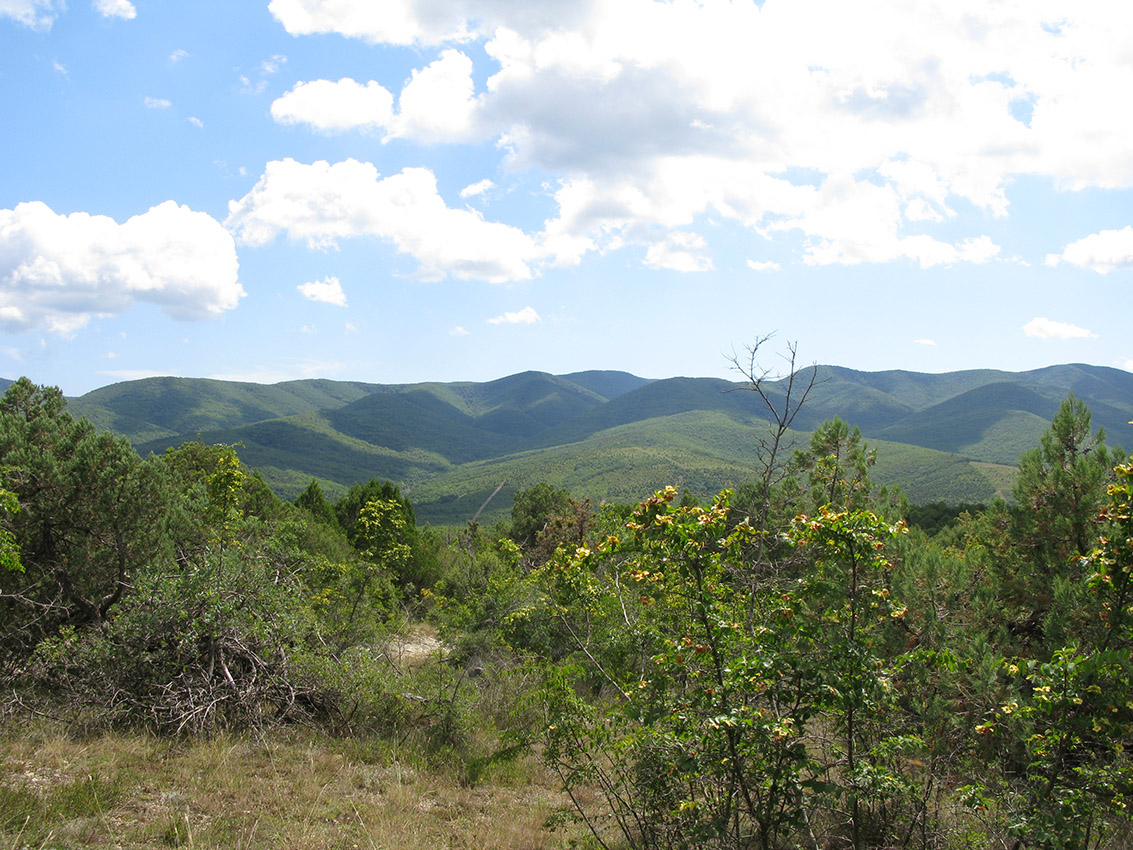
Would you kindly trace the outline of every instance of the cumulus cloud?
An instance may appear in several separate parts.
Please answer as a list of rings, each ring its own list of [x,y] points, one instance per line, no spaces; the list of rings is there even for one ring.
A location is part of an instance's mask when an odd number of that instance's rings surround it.
[[[482,180],[464,187],[460,192],[461,198],[466,198],[482,194],[495,186],[495,183],[489,179]]]
[[[235,307],[245,292],[237,280],[238,263],[233,238],[211,216],[168,201],[120,224],[108,217],[81,213],[58,215],[42,202],[23,203],[10,210],[0,210],[0,326],[12,331],[43,329],[68,336],[86,325],[92,316],[120,315],[137,302],[153,303],[173,318],[191,320],[213,317]]]
[[[773,238],[801,233],[803,261],[816,265],[909,261],[926,266],[998,259],[998,247],[979,232],[945,239],[932,230],[946,222],[954,234],[958,212],[971,206],[995,218],[1010,213],[1006,189],[1014,175],[1039,176],[1067,189],[1133,187],[1133,114],[1112,107],[1112,92],[1133,88],[1126,34],[1133,25],[1133,7],[1126,4],[1066,4],[1048,0],[989,4],[982,0],[867,0],[855,5],[836,0],[752,3],[563,0],[552,5],[491,0],[425,3],[408,0],[271,0],[269,11],[294,35],[332,32],[378,44],[411,45],[432,59],[405,84],[386,134],[423,141],[497,141],[508,165],[557,175],[564,194],[592,188],[586,209],[563,205],[544,233],[559,262],[575,262],[584,252],[640,244],[656,266],[703,266],[707,253],[681,252],[655,231],[684,232],[702,216],[731,219]],[[479,91],[472,82],[489,75]]]
[[[326,303],[342,307],[347,306],[346,296],[337,277],[329,276],[320,281],[315,281],[301,284],[296,288],[307,300]]]
[[[461,4],[429,4],[435,7],[449,6],[451,11],[440,9],[418,11],[411,0],[389,0],[379,5],[363,0],[324,0],[318,3],[307,0],[270,0],[269,9],[291,35],[335,32],[377,43],[401,44],[430,43],[466,39],[470,34],[462,15],[454,7]]]
[[[306,124],[321,132],[385,129],[385,139],[407,138],[428,143],[451,142],[469,140],[479,135],[479,102],[474,93],[472,61],[464,54],[455,50],[445,50],[438,59],[414,71],[401,90],[395,112],[393,93],[372,79],[364,84],[349,78],[300,82],[272,104],[271,113],[278,124]],[[245,88],[252,85],[245,79]]]
[[[338,81],[320,80],[299,83],[271,104],[271,113],[275,121],[284,124],[306,123],[320,132],[332,132],[361,127],[381,128],[389,124],[393,114],[393,95],[377,82],[371,81],[363,85],[350,78],[343,78]]]
[[[781,265],[779,263],[772,261],[761,261],[747,260],[746,265],[751,269],[758,272],[762,272],[777,271],[781,269]]]
[[[311,248],[331,248],[341,239],[374,236],[391,241],[400,252],[412,255],[419,263],[418,276],[434,281],[449,276],[500,282],[529,279],[533,274],[529,264],[541,254],[533,239],[518,228],[485,220],[474,211],[448,208],[438,191],[434,174],[425,168],[407,168],[384,179],[372,164],[351,159],[331,165],[323,160],[307,165],[288,159],[268,163],[259,181],[244,198],[230,202],[226,226],[245,244],[262,246],[282,234],[306,241]]]
[[[1067,339],[1094,338],[1098,336],[1088,330],[1072,324],[1050,320],[1044,317],[1035,317],[1023,327],[1024,333],[1029,337],[1045,340],[1054,339]]]
[[[502,315],[486,320],[492,324],[531,324],[541,322],[541,318],[533,308],[529,306],[519,311],[513,312],[506,312]]]
[[[148,96],[144,98],[144,104],[147,109],[151,109],[160,110],[167,109],[172,105],[170,100],[167,99],[151,97]]]
[[[40,30],[50,29],[58,15],[65,7],[63,0],[0,0],[0,17],[9,17],[30,28]]]
[[[96,11],[104,18],[112,18],[131,19],[135,18],[137,13],[134,4],[128,0],[93,0],[93,5]]]
[[[461,326],[457,325],[459,326],[455,326],[449,331],[450,335],[457,336],[467,336],[471,333]]]
[[[169,61],[171,64],[175,64],[188,57],[189,55],[186,50],[179,48],[172,51],[169,57]]]
[[[1092,234],[1067,245],[1062,254],[1049,254],[1046,259],[1047,264],[1052,266],[1064,261],[1080,267],[1090,268],[1102,274],[1106,274],[1115,269],[1133,267],[1133,226],[1127,226],[1120,230],[1105,230]]]
[[[702,236],[694,233],[674,232],[663,242],[650,245],[646,253],[645,264],[650,267],[685,272],[700,272],[710,270],[712,266],[711,259],[704,254],[706,243]]]
[[[456,50],[445,50],[441,57],[422,69],[413,71],[412,76],[399,94],[397,118],[390,130],[390,137],[406,137],[429,142],[470,140],[477,135],[477,100],[474,94],[473,65],[468,56]]]
[[[913,340],[915,344],[929,346],[934,347],[938,345],[934,340],[926,338]]]

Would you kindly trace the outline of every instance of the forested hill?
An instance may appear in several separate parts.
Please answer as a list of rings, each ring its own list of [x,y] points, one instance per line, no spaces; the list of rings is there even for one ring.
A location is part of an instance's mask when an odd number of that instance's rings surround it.
[[[635,501],[644,493],[672,482],[704,495],[748,479],[755,460],[756,436],[766,425],[767,407],[741,384],[714,378],[647,379],[616,371],[589,371],[560,376],[530,371],[492,381],[387,385],[325,380],[299,380],[270,385],[181,378],[152,378],[115,384],[69,400],[70,411],[129,438],[144,454],[191,440],[238,445],[243,462],[258,469],[280,495],[293,498],[315,477],[331,495],[370,477],[394,480],[413,498],[419,517],[435,522],[463,522],[498,486],[503,488],[488,512],[507,507],[512,493],[543,479],[595,500]],[[875,480],[900,484],[914,501],[979,501],[1007,491],[1019,454],[1033,447],[1063,398],[1072,392],[1088,404],[1095,427],[1105,426],[1109,443],[1133,448],[1133,374],[1112,368],[1073,364],[1017,373],[987,370],[932,374],[901,371],[863,372],[835,366],[818,366],[818,382],[794,424],[803,433],[835,415],[858,427],[878,451]],[[771,398],[782,398],[781,386],[768,385]]]

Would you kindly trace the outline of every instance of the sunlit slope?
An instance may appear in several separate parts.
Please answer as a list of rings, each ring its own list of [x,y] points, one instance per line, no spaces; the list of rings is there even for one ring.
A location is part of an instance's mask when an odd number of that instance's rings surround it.
[[[451,468],[452,464],[441,455],[415,448],[400,451],[372,444],[338,432],[321,415],[312,414],[290,418],[270,420],[236,428],[203,432],[198,436],[203,442],[235,445],[241,460],[248,466],[257,469],[282,498],[292,499],[314,478],[318,479],[331,495],[343,492],[353,483],[366,481],[372,478],[387,479],[409,485],[429,479]],[[137,446],[141,454],[158,453],[186,441],[181,437],[160,439]]]
[[[659,486],[678,483],[702,495],[752,476],[758,435],[767,431],[770,412],[763,399],[740,383],[714,378],[645,379],[619,371],[588,371],[559,376],[529,371],[492,381],[384,385],[323,380],[294,381],[270,385],[197,379],[155,378],[117,384],[69,401],[71,411],[130,438],[145,454],[194,439],[235,444],[247,465],[256,467],[283,498],[293,498],[314,476],[331,495],[372,477],[391,479],[427,503],[422,517],[466,520],[498,485],[505,485],[490,508],[509,504],[511,491],[545,479],[597,500],[634,501]],[[1009,491],[1018,454],[1034,447],[1062,399],[1071,391],[1084,400],[1112,443],[1133,447],[1133,375],[1122,370],[1073,364],[1019,373],[979,370],[936,375],[901,371],[871,373],[819,365],[805,405],[793,424],[802,433],[837,415],[858,428],[880,453],[874,477],[879,483],[899,483],[912,500],[977,501]],[[786,385],[767,382],[763,388],[778,411],[784,409]],[[794,386],[795,401],[807,383],[805,374]]]
[[[666,484],[686,487],[701,497],[752,479],[757,468],[757,437],[767,431],[766,423],[713,411],[693,411],[616,426],[596,433],[581,442],[527,451],[455,467],[412,489],[411,493],[419,518],[436,523],[466,522],[497,487],[502,487],[484,514],[491,520],[509,509],[514,492],[545,480],[598,502],[632,503]],[[878,463],[872,475],[878,484],[901,484],[902,489],[915,503],[940,499],[951,501],[983,501],[992,497],[996,488],[986,474],[964,457],[928,449],[882,441],[869,441],[870,446],[878,449]],[[790,433],[787,442],[801,448],[809,442],[809,434]]]
[[[158,377],[125,382],[98,389],[68,402],[68,408],[74,416],[85,416],[97,425],[123,435],[136,444],[160,438],[231,428],[265,420],[336,408],[370,395],[379,385],[317,379],[292,381],[269,385],[193,378]]]

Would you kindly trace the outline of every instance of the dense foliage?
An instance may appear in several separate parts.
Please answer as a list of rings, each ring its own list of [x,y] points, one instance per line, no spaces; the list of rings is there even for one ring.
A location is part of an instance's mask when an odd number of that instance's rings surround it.
[[[1132,841],[1133,748],[1133,464],[1092,429],[1088,410],[1073,396],[1063,403],[1037,447],[1022,457],[1012,502],[916,509],[870,480],[877,457],[857,429],[836,418],[816,426],[806,446],[788,453],[786,417],[754,480],[703,504],[670,486],[635,506],[593,505],[547,483],[516,491],[509,522],[444,529],[417,526],[412,504],[390,481],[358,483],[332,502],[315,480],[291,503],[282,502],[239,458],[240,447],[192,442],[143,459],[125,442],[68,415],[60,392],[20,380],[0,400],[0,674],[8,712],[29,711],[88,728],[133,727],[176,736],[302,722],[334,734],[416,735],[430,757],[463,763],[466,782],[525,748],[536,752],[557,774],[597,847],[638,848],[1118,848]],[[445,661],[414,667],[391,649],[390,629],[411,620],[429,622],[445,643]]]

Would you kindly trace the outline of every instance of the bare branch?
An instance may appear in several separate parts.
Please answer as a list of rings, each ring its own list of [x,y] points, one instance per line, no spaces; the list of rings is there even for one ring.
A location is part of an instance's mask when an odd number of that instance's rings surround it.
[[[760,468],[759,482],[760,500],[758,520],[761,527],[767,517],[771,489],[782,477],[780,457],[793,446],[784,440],[796,417],[812,391],[819,384],[817,363],[803,368],[798,367],[798,342],[786,342],[786,353],[779,354],[785,365],[785,371],[775,371],[762,365],[759,358],[760,352],[775,334],[758,337],[753,343],[745,347],[745,355],[740,355],[734,352],[730,358],[733,370],[739,373],[744,380],[743,384],[728,391],[748,391],[757,393],[768,410],[771,422],[770,434],[756,438],[759,448],[757,463]],[[778,406],[770,391],[771,383],[785,392]]]

